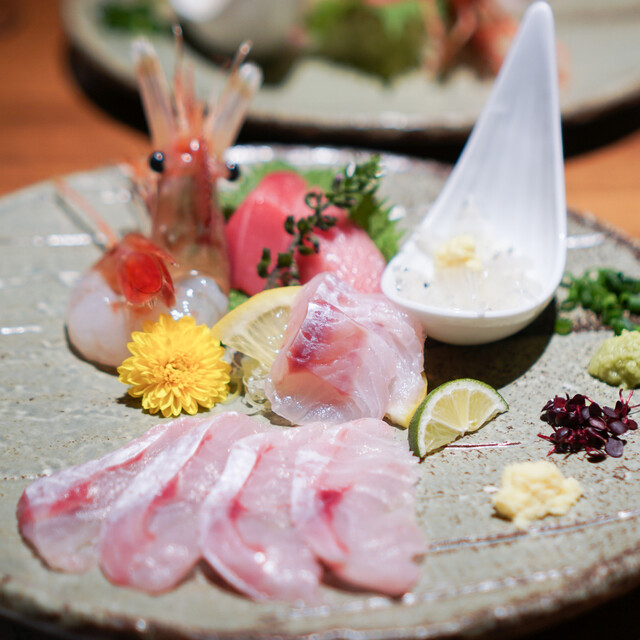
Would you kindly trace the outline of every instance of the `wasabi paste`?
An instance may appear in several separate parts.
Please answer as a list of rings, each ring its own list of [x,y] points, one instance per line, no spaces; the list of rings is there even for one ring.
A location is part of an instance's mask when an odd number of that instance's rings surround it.
[[[620,335],[606,339],[600,346],[593,356],[589,364],[588,371],[591,375],[613,386],[622,387],[626,389],[633,389],[640,386],[640,331],[625,331]]]

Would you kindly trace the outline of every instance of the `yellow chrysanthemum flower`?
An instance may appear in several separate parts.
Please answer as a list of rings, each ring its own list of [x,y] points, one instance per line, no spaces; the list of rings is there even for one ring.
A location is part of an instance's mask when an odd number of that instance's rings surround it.
[[[223,359],[224,349],[206,325],[196,325],[193,317],[185,316],[176,321],[170,315],[162,314],[157,322],[148,321],[143,324],[143,331],[132,332],[132,341],[127,346],[132,356],[126,359],[118,369],[120,381],[130,386],[128,392],[132,397],[142,397],[142,407],[153,414],[160,411],[164,417],[177,416],[183,411],[192,415],[197,413],[199,406],[208,409],[227,397],[230,367]]]

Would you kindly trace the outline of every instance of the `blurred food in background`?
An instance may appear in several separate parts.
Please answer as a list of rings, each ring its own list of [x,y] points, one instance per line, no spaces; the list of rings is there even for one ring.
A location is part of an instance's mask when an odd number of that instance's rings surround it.
[[[496,0],[312,0],[306,15],[305,24],[310,43],[310,51],[380,76],[386,80],[412,68],[422,66],[433,76],[442,77],[458,64],[469,64],[482,75],[496,75],[518,25]]]
[[[103,9],[103,21],[110,27],[135,31],[161,31],[170,27],[172,10],[194,45],[212,55],[232,54],[245,39],[252,41],[254,57],[265,65],[278,64],[278,59],[300,56],[318,56],[389,81],[412,69],[423,68],[429,77],[442,78],[459,65],[469,66],[481,76],[494,76],[497,72],[517,27],[517,21],[499,0],[167,0],[136,0],[106,0]]]
[[[296,44],[296,32],[303,18],[305,4],[304,0],[170,0],[172,6],[188,33],[201,47],[228,54],[236,50],[243,41],[251,40],[253,57],[260,59],[270,58],[286,52]]]

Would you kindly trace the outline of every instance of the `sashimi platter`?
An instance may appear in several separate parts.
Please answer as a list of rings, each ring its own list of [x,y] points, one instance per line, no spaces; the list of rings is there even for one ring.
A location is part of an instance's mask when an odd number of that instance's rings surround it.
[[[491,208],[478,187],[449,217],[455,224],[424,224],[464,186],[483,136],[474,132],[456,169],[399,156],[324,147],[232,146],[250,100],[260,86],[260,72],[240,49],[224,91],[206,108],[194,99],[188,69],[179,69],[172,84],[166,81],[150,44],[137,40],[133,54],[152,139],[148,159],[54,179],[0,199],[0,612],[34,626],[67,634],[159,638],[428,638],[502,636],[542,627],[639,583],[640,451],[632,389],[640,384],[640,247],[586,216],[566,212],[556,138],[527,157],[544,159],[552,174],[534,170],[509,181],[517,204],[518,188],[551,196],[526,201],[546,203],[554,215],[512,213],[528,242],[486,211]],[[539,31],[552,25],[547,5],[534,5],[495,84],[501,98]],[[551,107],[544,129],[559,137],[559,113],[551,90]],[[496,181],[507,170],[473,174]],[[509,143],[499,130],[491,140]]]

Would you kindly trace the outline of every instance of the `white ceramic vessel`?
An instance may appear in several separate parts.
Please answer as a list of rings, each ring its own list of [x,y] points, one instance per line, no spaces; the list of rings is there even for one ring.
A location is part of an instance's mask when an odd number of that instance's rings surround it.
[[[481,344],[501,339],[517,332],[536,318],[553,297],[563,275],[566,256],[566,213],[564,173],[553,13],[545,2],[535,2],[527,11],[494,85],[489,98],[449,179],[425,218],[387,267],[382,280],[382,290],[387,296],[421,320],[428,336],[453,344]],[[445,236],[459,226],[459,217],[469,205],[473,205],[490,228],[495,229],[516,253],[526,257],[531,266],[526,274],[541,285],[535,298],[508,309],[477,311],[441,308],[413,301],[403,296],[397,285],[398,278],[408,265],[414,265],[429,258],[419,249],[420,239],[436,233]]]
[[[262,58],[280,54],[291,46],[291,31],[300,22],[304,5],[303,0],[170,0],[172,6],[182,23],[189,29],[189,33],[204,49],[225,53],[232,55],[245,40],[252,42],[252,53],[254,57]]]

